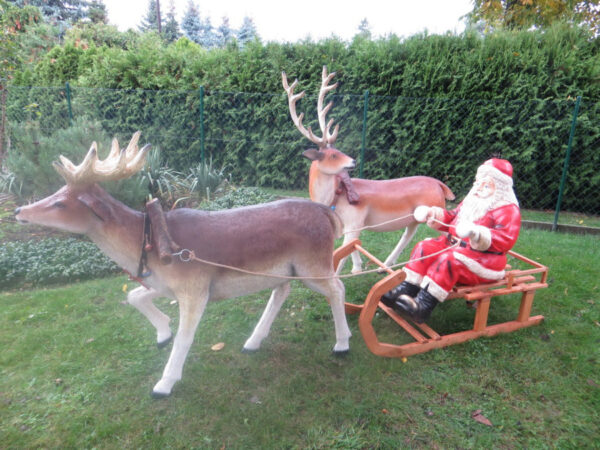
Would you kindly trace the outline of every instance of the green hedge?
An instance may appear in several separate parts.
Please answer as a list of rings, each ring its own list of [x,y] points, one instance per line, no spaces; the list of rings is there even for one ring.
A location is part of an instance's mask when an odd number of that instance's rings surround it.
[[[545,209],[555,205],[576,96],[583,96],[564,206],[572,210],[600,213],[600,201],[595,193],[600,189],[598,145],[600,141],[600,41],[581,29],[559,24],[545,31],[499,32],[483,36],[470,31],[460,35],[418,35],[402,40],[394,36],[374,41],[358,37],[348,44],[335,39],[282,44],[253,42],[241,50],[234,45],[208,52],[184,39],[167,46],[154,34],[130,35],[127,45],[114,39],[90,38],[86,49],[69,41],[48,53],[35,67],[15,74],[14,85],[57,86],[40,99],[34,89],[19,88],[9,101],[9,118],[14,121],[30,120],[34,112],[48,134],[65,123],[66,97],[64,82],[72,83],[73,114],[99,120],[107,133],[126,139],[139,128],[145,139],[159,146],[171,165],[182,169],[201,158],[200,86],[204,86],[204,152],[216,166],[229,167],[235,182],[283,188],[306,188],[307,163],[298,154],[310,145],[292,125],[281,85],[280,71],[300,80],[299,90],[308,92],[297,108],[306,113],[305,124],[316,127],[315,103],[323,64],[337,73],[338,89],[330,97],[335,105],[330,115],[342,125],[336,146],[357,158],[360,151],[365,90],[370,92],[364,174],[367,178],[386,178],[424,173],[445,180],[459,196],[465,193],[477,166],[492,154],[498,153],[514,161],[520,198],[524,206]]]

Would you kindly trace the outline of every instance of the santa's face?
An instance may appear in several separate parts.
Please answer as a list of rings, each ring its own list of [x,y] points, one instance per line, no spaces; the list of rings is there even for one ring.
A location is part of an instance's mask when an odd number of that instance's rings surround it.
[[[458,220],[461,221],[475,222],[485,215],[494,205],[497,199],[495,197],[496,189],[496,185],[493,179],[488,175],[478,175],[470,191],[463,201],[461,210],[458,215]]]
[[[483,199],[487,199],[493,196],[496,190],[496,186],[494,180],[489,176],[478,176],[475,181],[471,193],[478,198]]]

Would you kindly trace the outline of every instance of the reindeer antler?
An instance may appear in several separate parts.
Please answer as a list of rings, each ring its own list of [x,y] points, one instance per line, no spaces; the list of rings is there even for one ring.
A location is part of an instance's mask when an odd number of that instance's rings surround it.
[[[337,137],[339,129],[339,124],[337,124],[332,132],[329,131],[334,122],[333,118],[326,124],[326,116],[334,102],[330,102],[323,108],[324,99],[326,94],[337,87],[337,83],[328,85],[336,73],[327,74],[327,67],[323,65],[322,81],[317,104],[317,110],[319,123],[322,134],[321,139],[313,133],[310,127],[306,128],[302,123],[304,113],[301,113],[299,117],[296,112],[296,102],[305,95],[305,90],[298,94],[294,94],[294,89],[298,83],[297,79],[289,86],[285,72],[282,72],[282,83],[285,90],[288,95],[290,115],[294,123],[300,132],[312,142],[316,144],[321,148],[333,145]]]
[[[103,160],[99,160],[97,154],[97,143],[93,142],[87,154],[82,162],[77,166],[64,156],[60,155],[60,162],[57,161],[53,162],[53,166],[69,185],[85,185],[103,181],[117,180],[127,178],[140,170],[145,163],[145,157],[151,146],[150,144],[145,145],[140,151],[138,148],[138,143],[141,132],[139,131],[134,134],[127,147],[121,150],[118,143],[117,138],[113,139],[111,149],[109,155]]]

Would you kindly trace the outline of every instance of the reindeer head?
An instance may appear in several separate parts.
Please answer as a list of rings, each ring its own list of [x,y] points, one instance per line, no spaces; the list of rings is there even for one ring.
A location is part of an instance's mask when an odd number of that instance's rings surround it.
[[[98,160],[96,142],[93,143],[82,163],[76,166],[68,159],[61,155],[60,162],[54,162],[53,166],[64,179],[66,184],[54,194],[30,205],[21,207],[16,210],[16,219],[21,223],[32,223],[48,226],[75,233],[87,234],[96,224],[114,220],[109,195],[95,183],[102,181],[117,180],[127,178],[139,171],[143,167],[150,144],[138,150],[138,142],[141,132],[135,132],[127,148],[120,150],[117,139],[113,139],[111,150],[105,160]]]
[[[282,84],[288,96],[289,108],[291,117],[294,123],[302,135],[318,146],[318,149],[310,149],[303,152],[303,156],[311,160],[321,173],[329,175],[335,175],[345,170],[353,169],[356,165],[355,160],[349,156],[333,147],[339,131],[339,123],[330,131],[334,121],[332,118],[326,123],[326,115],[333,106],[333,102],[329,102],[324,108],[324,100],[326,94],[337,87],[337,83],[329,85],[336,72],[328,74],[326,66],[323,66],[322,81],[317,104],[318,120],[323,137],[319,137],[314,134],[310,127],[306,128],[302,123],[304,112],[299,115],[296,112],[296,102],[305,95],[305,90],[298,94],[294,94],[294,90],[299,80],[294,81],[291,86],[288,83],[286,74],[282,71]]]

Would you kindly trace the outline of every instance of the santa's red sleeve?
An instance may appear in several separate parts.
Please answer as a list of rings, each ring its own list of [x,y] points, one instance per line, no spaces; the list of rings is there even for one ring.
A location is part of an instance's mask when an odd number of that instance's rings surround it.
[[[489,248],[492,251],[506,253],[512,248],[518,239],[521,222],[521,216],[519,207],[514,204],[510,204],[495,209],[489,212],[491,216],[491,223],[488,225],[491,233],[491,244]]]

